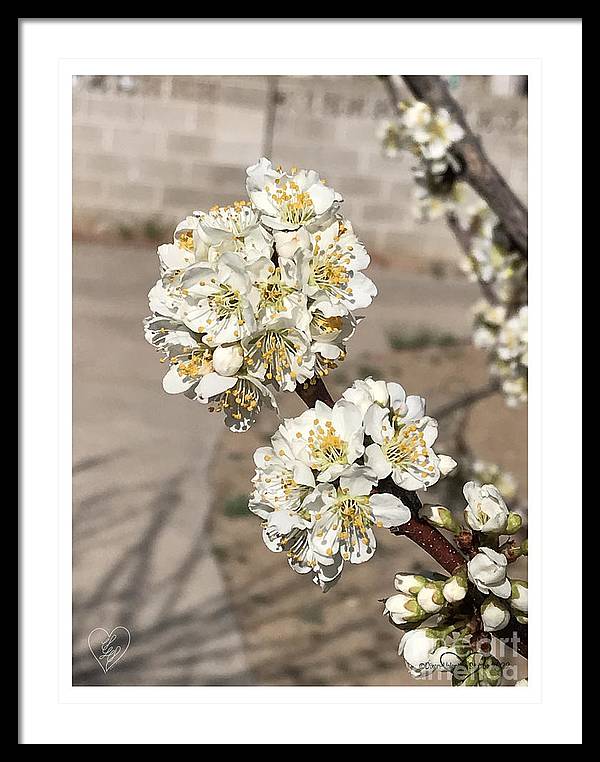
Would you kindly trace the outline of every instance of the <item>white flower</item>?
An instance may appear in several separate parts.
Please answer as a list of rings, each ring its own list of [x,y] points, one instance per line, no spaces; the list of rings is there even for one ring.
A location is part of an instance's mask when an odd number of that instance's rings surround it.
[[[401,118],[401,124],[410,132],[414,139],[416,139],[415,134],[426,130],[431,123],[432,119],[432,111],[429,105],[423,102],[418,101],[405,108]]]
[[[509,512],[502,496],[496,487],[490,484],[479,485],[472,481],[465,483],[463,493],[468,504],[464,512],[465,520],[471,529],[480,532],[501,534],[507,527]]]
[[[314,354],[312,353],[310,337],[305,333],[297,328],[294,321],[289,319],[281,319],[242,341],[246,357],[247,372],[262,381],[272,385],[279,391],[293,391],[298,383],[303,383],[314,375]]]
[[[480,547],[478,553],[469,561],[467,566],[469,579],[477,588],[481,592],[485,594],[492,593],[501,598],[509,598],[511,594],[511,583],[506,577],[507,560],[505,556],[487,547]]]
[[[493,632],[501,630],[509,624],[511,615],[509,609],[501,602],[494,598],[491,598],[483,603],[480,610],[485,632]]]
[[[165,263],[159,250],[159,258],[166,269],[178,269],[200,261],[207,261],[209,252],[209,244],[199,226],[200,212],[188,216],[177,225],[174,234],[174,243],[180,252],[178,265],[177,253],[172,250],[165,253]]]
[[[340,305],[347,311],[365,308],[371,304],[372,300],[377,294],[377,288],[361,271],[369,265],[370,258],[363,245],[354,234],[351,225],[348,221],[336,220],[323,230],[312,236],[312,249],[301,249],[297,255],[298,271],[305,291],[312,299],[325,298],[333,304]]]
[[[376,543],[373,528],[378,527],[391,527],[403,524],[410,520],[410,511],[400,499],[390,494],[370,494],[377,483],[376,476],[367,467],[355,465],[345,470],[339,481],[339,487],[329,484],[320,484],[305,501],[304,507],[312,517],[309,542],[320,567],[333,567],[336,576],[340,573],[345,560],[356,565],[369,560],[375,551]],[[326,583],[332,574],[326,572],[327,576],[321,581]]]
[[[165,273],[169,271],[182,269],[196,263],[195,251],[191,250],[184,246],[176,244],[163,244],[158,247],[157,252],[161,268],[161,273]]]
[[[418,628],[405,633],[402,638],[399,645],[398,654],[404,658],[409,671],[412,676],[417,678],[426,676],[434,672],[436,668],[432,659],[433,655],[441,645],[441,639],[437,636],[428,628]]]
[[[524,365],[528,366],[528,308],[525,306],[520,309],[518,313],[506,321],[499,333],[497,353],[500,358],[505,361],[518,360]]]
[[[258,324],[263,327],[267,327],[271,324],[282,319],[293,321],[294,325],[302,331],[307,332],[311,317],[308,312],[306,296],[302,293],[293,277],[288,274],[285,268],[275,266],[271,260],[263,257],[258,260],[249,268],[254,284],[258,292],[258,301],[255,308]]]
[[[148,296],[149,306],[152,313],[180,320],[185,312],[186,306],[185,300],[177,288],[171,285],[172,278],[167,275],[164,279],[160,279],[156,283],[150,290]]]
[[[365,449],[365,463],[375,470],[379,479],[385,478],[391,474],[392,479],[398,486],[411,491],[428,488],[437,482],[442,474],[439,459],[433,449],[433,445],[437,437],[438,429],[437,421],[427,416],[411,422],[403,423],[401,418],[385,416],[381,421],[370,427],[369,432],[374,442]]]
[[[341,362],[346,358],[345,346],[354,333],[358,321],[351,313],[347,313],[341,308],[321,300],[313,302],[310,309],[310,323],[309,327],[312,340],[312,350],[315,355],[315,374],[319,376],[325,376]]]
[[[289,565],[296,572],[302,574],[313,573],[315,581],[320,570],[308,541],[309,536],[307,529],[310,523],[298,513],[291,511],[277,510],[269,513],[263,525],[263,540],[268,549],[274,552],[286,552]],[[328,580],[330,585],[336,581],[336,576]]]
[[[222,376],[231,376],[236,375],[239,370],[242,366],[244,361],[244,355],[243,350],[240,344],[227,345],[229,346],[222,345],[215,348],[212,358],[214,370]]]
[[[440,159],[446,155],[448,148],[464,136],[464,130],[451,119],[450,115],[446,109],[438,109],[434,113],[427,104],[417,102],[405,111],[402,118],[403,125],[409,132],[413,140],[420,145],[423,157],[430,160]]]
[[[305,499],[315,487],[315,481],[311,470],[306,467],[303,463],[294,459],[288,449],[280,447],[276,450],[273,446],[258,448],[254,454],[254,460],[256,467],[256,472],[253,479],[254,489],[249,505],[251,511],[266,519],[271,512],[278,510],[286,512],[299,512]],[[277,444],[276,437],[272,443]]]
[[[266,398],[275,409],[276,404],[272,394],[257,380],[236,375],[232,370],[239,360],[239,347],[219,347],[215,349],[204,344],[201,336],[190,329],[181,320],[157,314],[144,320],[145,337],[159,351],[164,353],[163,361],[169,363],[169,368],[163,379],[163,389],[170,394],[182,394],[204,404],[213,403],[213,409],[224,412],[226,425],[233,431],[244,431],[254,423]],[[221,373],[215,372],[214,355],[220,350],[224,350],[216,362]],[[232,375],[224,375],[226,370]]]
[[[347,400],[341,399],[331,408],[321,401],[317,401],[314,409],[309,409],[294,419],[287,419],[278,431],[286,438],[297,457],[318,473],[317,481],[328,482],[339,478],[364,452],[363,440],[364,436],[362,417],[358,408]]]
[[[191,330],[183,321],[182,316],[185,311],[185,304],[179,293],[165,287],[160,279],[149,293],[149,304],[154,314],[144,320],[145,339],[164,355],[160,362],[168,363],[169,367],[163,381],[163,389],[170,394],[184,393],[188,396],[194,397],[196,387],[202,378],[213,371],[212,356],[212,349],[205,344],[199,334]]]
[[[268,401],[272,408],[277,412],[277,404],[271,392],[257,379],[242,375],[225,377],[215,373],[210,373],[202,377],[196,388],[196,400],[204,404],[211,403],[209,410],[223,413],[225,424],[231,431],[240,432],[248,430],[255,422],[263,406],[264,402]]]
[[[527,402],[528,396],[528,387],[527,378],[523,377],[518,377],[516,378],[509,378],[502,381],[502,389],[507,398],[507,403],[510,407],[514,407],[520,403],[524,403]]]
[[[259,216],[250,206],[248,202],[238,201],[232,205],[223,207],[214,206],[209,212],[202,215],[199,222],[200,229],[205,239],[217,256],[225,252],[235,252],[243,259],[250,263],[261,257],[270,257],[272,247],[268,235],[259,223]]]
[[[524,678],[519,680],[515,683],[515,687],[528,687],[528,679],[526,678]]]
[[[372,377],[367,377],[366,379],[354,381],[351,387],[343,392],[343,397],[356,405],[364,416],[367,412],[371,405],[376,404],[383,408],[387,406],[389,402],[388,384],[383,380],[374,381]]]
[[[184,322],[193,330],[204,335],[204,342],[210,346],[236,342],[256,331],[256,322],[252,306],[257,303],[258,294],[240,260],[234,254],[223,254],[213,268],[203,265],[195,265],[185,270],[179,281],[179,289],[189,304],[184,315]]]
[[[257,163],[247,169],[247,189],[249,197],[256,208],[262,212],[261,222],[268,227],[277,230],[294,230],[302,226],[318,227],[334,213],[342,199],[340,195],[322,181],[318,173],[313,170],[299,170],[292,168],[289,173],[285,173],[279,168],[275,169],[269,160],[262,158]]]
[[[388,616],[391,622],[399,626],[419,621],[427,617],[427,615],[418,604],[414,596],[404,593],[398,593],[389,597],[385,601],[383,614]]]

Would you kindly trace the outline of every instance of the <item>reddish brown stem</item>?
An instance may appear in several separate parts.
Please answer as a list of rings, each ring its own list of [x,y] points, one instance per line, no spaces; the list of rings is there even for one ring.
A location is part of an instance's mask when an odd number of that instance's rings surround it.
[[[433,557],[442,568],[450,574],[454,573],[465,564],[465,559],[459,551],[435,528],[417,518],[413,517],[409,522],[391,529],[392,534],[399,536],[405,536],[418,545]]]

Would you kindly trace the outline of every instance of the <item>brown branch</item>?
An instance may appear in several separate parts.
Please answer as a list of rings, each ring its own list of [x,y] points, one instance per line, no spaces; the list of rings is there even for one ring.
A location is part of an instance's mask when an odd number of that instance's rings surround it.
[[[306,388],[299,385],[296,388],[297,393],[309,409],[313,407],[318,399],[329,406],[333,406],[334,401],[321,378],[315,376],[315,384],[308,384]]]
[[[437,529],[413,516],[406,524],[391,528],[391,533],[397,536],[404,536],[411,540],[433,557],[440,566],[451,575],[458,571],[465,563],[465,558]]]
[[[406,524],[389,529],[394,535],[407,537],[424,550],[448,573],[452,574],[459,568],[465,565],[467,559],[440,531],[419,518],[418,513],[422,505],[421,500],[415,492],[405,490],[399,487],[389,477],[379,483],[379,489],[392,493],[399,497],[411,511],[412,517]],[[297,393],[310,409],[318,399],[331,407],[335,403],[322,380],[318,378],[314,384],[308,384],[306,388],[298,386]],[[520,655],[527,656],[527,631],[515,622],[497,634],[509,640],[512,636],[514,629],[517,636],[515,644]]]
[[[439,408],[432,416],[438,421],[444,418],[496,393],[500,390],[500,384],[496,381],[492,381],[487,385],[478,389],[469,391],[462,396]]]
[[[504,230],[521,256],[526,260],[528,249],[528,216],[526,207],[512,190],[486,154],[479,140],[472,131],[459,105],[450,93],[445,81],[439,76],[423,76],[401,75],[404,81],[414,97],[435,109],[443,108],[447,110],[454,121],[461,126],[465,134],[463,138],[452,146],[451,152],[462,167],[462,176],[485,201],[496,214]],[[382,77],[396,112],[400,114],[398,105],[402,98],[400,83],[397,74]]]

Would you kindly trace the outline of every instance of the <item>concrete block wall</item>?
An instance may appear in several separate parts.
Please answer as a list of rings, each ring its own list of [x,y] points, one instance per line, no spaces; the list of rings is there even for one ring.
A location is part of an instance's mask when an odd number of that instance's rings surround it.
[[[145,238],[159,241],[182,217],[193,210],[231,202],[244,196],[245,168],[268,150],[275,164],[315,168],[346,197],[345,210],[373,255],[389,260],[399,256],[421,262],[455,261],[457,249],[443,221],[419,225],[411,216],[411,157],[405,156],[392,160],[382,155],[376,132],[380,121],[391,113],[385,91],[377,78],[361,76],[283,77],[207,77],[183,76],[101,77],[75,77],[73,87],[73,225],[75,237]],[[455,92],[492,157],[517,192],[525,199],[527,183],[527,98],[518,93],[519,83],[515,78],[463,77],[454,82]],[[273,99],[277,104],[271,124]]]

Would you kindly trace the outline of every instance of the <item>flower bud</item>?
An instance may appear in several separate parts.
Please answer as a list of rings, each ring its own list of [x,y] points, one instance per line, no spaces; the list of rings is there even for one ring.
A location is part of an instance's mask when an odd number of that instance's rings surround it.
[[[455,667],[462,662],[461,657],[455,647],[441,646],[431,655],[431,661],[439,670],[452,672]]]
[[[497,534],[505,533],[509,512],[502,496],[494,485],[488,484],[480,486],[471,480],[464,485],[463,491],[467,504],[464,513],[466,523],[474,531]]]
[[[485,594],[491,593],[503,599],[509,598],[511,594],[511,588],[510,581],[506,579],[507,557],[490,548],[482,546],[474,557],[468,562],[467,567],[469,580],[476,586],[479,591]]]
[[[420,575],[415,575],[400,573],[396,573],[394,580],[394,585],[397,590],[406,594],[417,595],[423,586],[427,583],[427,579]]]
[[[432,525],[442,529],[446,529],[455,533],[460,531],[460,527],[453,517],[451,512],[446,507],[437,505],[424,504],[419,511],[419,517],[423,519]]]
[[[440,644],[440,639],[428,628],[418,628],[405,633],[400,642],[398,652],[399,655],[404,657],[408,669],[413,677],[422,677],[434,671],[435,667],[432,659],[432,655],[436,650]]]
[[[493,632],[501,630],[509,624],[511,615],[509,608],[495,598],[491,598],[483,604],[480,610],[483,624],[485,632]]]
[[[446,601],[450,603],[456,603],[464,599],[466,595],[468,586],[466,575],[463,571],[461,573],[451,576],[445,583],[442,590],[443,595]]]
[[[504,534],[510,535],[514,534],[519,531],[522,526],[523,522],[522,517],[516,513],[513,512],[509,513],[505,529]]]
[[[439,612],[446,603],[446,601],[440,589],[439,585],[429,581],[426,585],[424,585],[417,595],[417,601],[421,608],[429,614],[433,614]]]
[[[214,350],[213,357],[213,365],[216,372],[222,376],[234,376],[243,364],[244,354],[240,344],[235,344],[230,346],[219,346]]]
[[[528,608],[528,586],[527,582],[519,580],[511,580],[511,593],[510,604],[517,618],[521,623],[525,623],[527,620]]]
[[[385,600],[383,614],[388,616],[393,623],[399,625],[420,621],[427,617],[427,613],[423,610],[414,597],[403,593],[399,593],[391,596]]]

